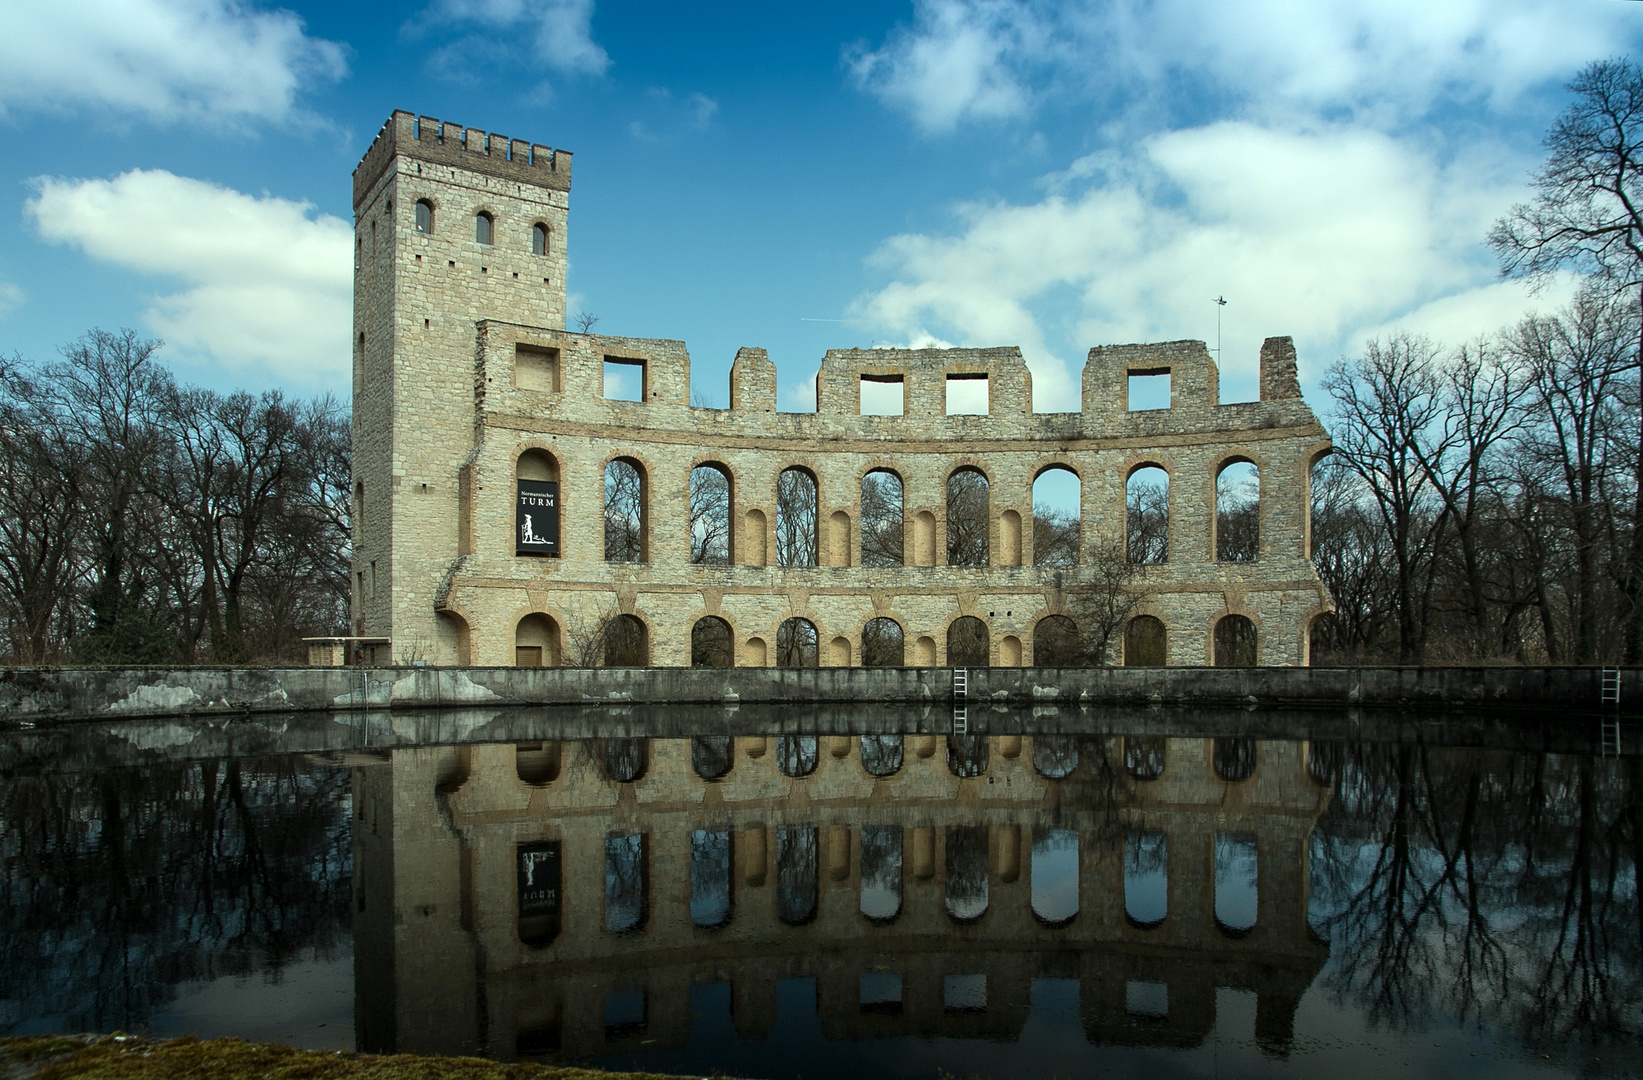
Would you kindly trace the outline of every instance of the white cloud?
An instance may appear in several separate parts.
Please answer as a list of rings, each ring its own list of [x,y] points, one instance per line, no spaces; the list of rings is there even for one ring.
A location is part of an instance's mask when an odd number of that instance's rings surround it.
[[[564,75],[600,76],[609,68],[610,58],[592,36],[593,0],[435,0],[408,28],[421,32],[436,26],[474,32],[440,48],[430,62],[443,74],[461,77],[476,77],[483,71],[494,68],[498,57],[508,57]]]
[[[1026,115],[1036,101],[1059,95],[1111,96],[1126,105],[1180,94],[1183,86],[1208,81],[1203,93],[1222,115],[1235,108],[1269,116],[1329,109],[1392,121],[1475,98],[1501,105],[1528,88],[1560,81],[1589,60],[1623,51],[1638,27],[1629,5],[1610,3],[1550,3],[1545,0],[1390,0],[1372,4],[1343,0],[1084,0],[916,0],[913,24],[896,30],[875,50],[858,45],[846,51],[845,62],[854,80],[929,132],[947,132],[963,121],[1010,119]]]
[[[12,282],[0,280],[0,317],[23,304],[26,300],[26,293],[21,287]]]
[[[308,85],[341,77],[347,70],[342,45],[306,36],[301,19],[289,11],[260,9],[231,0],[0,0],[0,114],[19,109],[55,109],[90,106],[160,122],[191,119],[233,124],[290,119],[298,92]]]
[[[1033,370],[1038,409],[1077,409],[1079,353],[1094,343],[1199,338],[1215,343],[1215,296],[1226,294],[1223,374],[1228,390],[1250,392],[1261,338],[1279,334],[1295,335],[1306,366],[1327,364],[1356,335],[1447,299],[1450,310],[1480,316],[1509,307],[1481,241],[1489,222],[1512,201],[1519,164],[1480,145],[1443,162],[1390,136],[1353,128],[1275,129],[1241,121],[1154,135],[1130,159],[1085,160],[1056,180],[1046,198],[1024,205],[1001,202],[963,206],[953,233],[899,235],[884,243],[872,259],[892,280],[855,303],[853,315],[890,333],[921,334],[939,328],[971,346],[1021,343]],[[1499,326],[1493,315],[1472,334]]]
[[[182,281],[183,291],[154,297],[145,318],[149,327],[190,360],[224,365],[264,382],[346,387],[350,360],[352,229],[346,221],[313,212],[311,205],[269,196],[258,197],[164,171],[130,171],[111,180],[44,178],[34,181],[38,194],[24,206],[43,240],[76,246],[96,261]]]
[[[1028,110],[1030,95],[1014,67],[1045,47],[1040,18],[1030,5],[1012,0],[916,0],[914,26],[898,29],[881,49],[869,50],[859,44],[846,52],[846,63],[856,84],[877,94],[888,103],[911,114],[920,127],[933,132],[949,131],[964,119],[1002,119],[1020,116]]]

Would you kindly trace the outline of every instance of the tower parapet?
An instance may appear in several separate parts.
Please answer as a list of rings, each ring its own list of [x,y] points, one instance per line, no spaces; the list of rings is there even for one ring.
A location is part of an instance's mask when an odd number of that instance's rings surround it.
[[[404,110],[396,110],[379,132],[354,173],[354,201],[356,210],[381,177],[396,153],[434,164],[450,165],[566,192],[570,191],[572,153],[427,117],[418,117]]]

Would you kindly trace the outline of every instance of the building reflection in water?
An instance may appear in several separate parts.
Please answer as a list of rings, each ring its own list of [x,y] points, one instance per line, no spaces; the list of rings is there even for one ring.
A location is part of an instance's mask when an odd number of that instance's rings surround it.
[[[1076,979],[1085,1034],[1096,1043],[1192,1046],[1212,1027],[1216,986],[1256,992],[1258,1042],[1271,1053],[1286,1052],[1296,1004],[1328,954],[1306,925],[1309,837],[1332,789],[1309,767],[1306,743],[1236,739],[921,735],[638,738],[404,749],[355,770],[357,1033],[360,1050],[578,1059],[683,1045],[690,1035],[692,987],[729,983],[730,1021],[743,1038],[758,1039],[774,1025],[777,980],[814,977],[821,1030],[833,1040],[898,1035],[1017,1038],[1036,978]]]

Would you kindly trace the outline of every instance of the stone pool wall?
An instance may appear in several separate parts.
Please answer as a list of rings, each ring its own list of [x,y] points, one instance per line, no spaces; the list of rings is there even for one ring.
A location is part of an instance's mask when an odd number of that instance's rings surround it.
[[[771,704],[868,702],[911,705],[1036,706],[1168,705],[1173,706],[1545,707],[1594,709],[1600,706],[1601,669],[1565,667],[1459,668],[1008,668],[970,669],[964,701],[954,701],[953,671],[945,668],[690,669],[446,668],[16,668],[0,669],[0,724],[175,716],[201,716],[375,708],[416,709],[643,703]],[[1622,707],[1634,713],[1643,685],[1643,668],[1622,669]]]

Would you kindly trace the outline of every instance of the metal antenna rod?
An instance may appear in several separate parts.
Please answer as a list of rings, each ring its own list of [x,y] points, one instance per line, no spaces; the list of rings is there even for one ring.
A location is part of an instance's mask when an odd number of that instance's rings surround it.
[[[1221,322],[1222,314],[1221,309],[1225,307],[1228,303],[1223,295],[1216,297],[1213,301],[1217,306],[1217,343],[1215,351],[1217,366],[1219,366],[1221,359]]]

